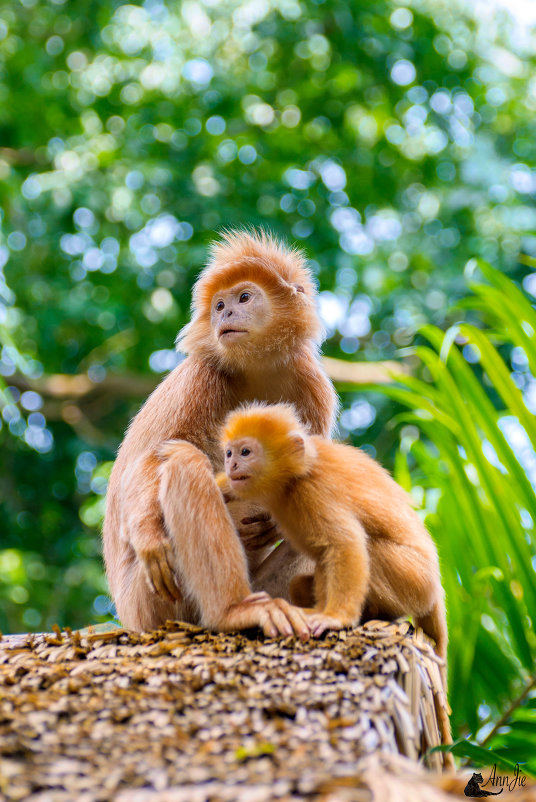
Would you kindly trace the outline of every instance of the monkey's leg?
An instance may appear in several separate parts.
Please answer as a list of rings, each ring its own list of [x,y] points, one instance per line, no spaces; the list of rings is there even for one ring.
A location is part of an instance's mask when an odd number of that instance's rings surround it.
[[[160,470],[160,486],[159,497],[166,527],[174,547],[175,562],[186,597],[195,601],[199,609],[202,624],[210,628],[228,630],[259,626],[270,636],[298,634],[305,639],[309,637],[309,630],[304,614],[281,599],[273,599],[264,594],[251,594],[245,553],[234,527],[214,477],[210,461],[201,451],[187,441],[171,441],[160,450],[163,460]]]
[[[442,601],[443,594],[440,582],[436,560],[432,552],[428,555],[410,546],[381,538],[375,538],[371,540],[369,551],[370,561],[370,586],[366,601],[365,614],[367,618],[379,617],[391,620],[403,615],[411,615],[425,619],[437,603]],[[445,628],[441,634],[447,634]],[[443,644],[441,648],[444,653]]]
[[[289,586],[292,603],[304,608],[313,608],[315,603],[314,575],[296,575],[290,582]]]
[[[340,527],[332,539],[332,544],[326,548],[325,552],[317,566],[315,576],[315,594],[317,598],[317,610],[309,619],[313,634],[317,636],[327,629],[340,629],[347,626],[355,625],[359,622],[368,590],[369,576],[369,559],[366,544],[366,535],[364,529],[356,523],[346,533],[343,529],[344,522],[336,522]],[[342,529],[343,533],[343,541],[340,536]]]
[[[420,627],[435,641],[437,654],[446,660],[448,636],[445,611],[443,600],[441,599],[436,602],[431,609],[425,614],[415,616],[415,624]]]
[[[120,519],[113,522],[118,531],[113,534],[119,546],[106,561],[110,586],[119,618],[126,627],[141,630],[151,629],[163,623],[166,619],[179,618],[191,619],[192,612],[185,609],[183,597],[177,583],[172,545],[163,527],[162,513],[158,499],[158,461],[155,455],[148,455],[138,460],[125,474],[122,484],[123,500]]]
[[[155,629],[167,620],[183,620],[194,622],[195,618],[184,603],[168,601],[157,594],[149,585],[146,580],[145,570],[132,551],[130,558],[123,561],[123,565],[119,567],[118,579],[116,586],[115,602],[118,618],[125,627],[139,631]]]
[[[301,602],[293,601],[291,590],[291,583],[294,578],[304,574],[313,575],[315,570],[315,563],[309,558],[295,551],[287,541],[283,541],[276,547],[252,574],[252,585],[255,592],[263,590],[273,596],[277,596],[302,606],[312,606],[315,598],[311,595],[306,605],[301,605]]]

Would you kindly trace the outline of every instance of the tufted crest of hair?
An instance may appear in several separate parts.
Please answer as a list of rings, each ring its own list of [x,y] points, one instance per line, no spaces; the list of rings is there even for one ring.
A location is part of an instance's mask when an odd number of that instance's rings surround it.
[[[314,447],[309,439],[306,427],[301,423],[293,406],[289,404],[265,404],[256,402],[239,408],[228,415],[221,430],[220,441],[223,448],[229,443],[245,437],[255,438],[262,446],[267,460],[265,474],[260,479],[261,485],[265,483],[269,489],[288,479],[306,475],[311,458],[315,456]]]
[[[316,290],[312,276],[303,255],[299,250],[289,248],[269,234],[263,231],[230,230],[224,233],[219,241],[212,246],[211,255],[208,263],[201,273],[193,289],[191,321],[180,332],[177,339],[177,348],[185,353],[210,354],[217,355],[210,325],[211,307],[214,296],[218,291],[228,289],[241,282],[251,282],[257,284],[267,293],[272,309],[272,323],[266,334],[266,348],[276,351],[289,348],[299,340],[309,340],[316,344],[322,341],[323,333],[316,310]]]

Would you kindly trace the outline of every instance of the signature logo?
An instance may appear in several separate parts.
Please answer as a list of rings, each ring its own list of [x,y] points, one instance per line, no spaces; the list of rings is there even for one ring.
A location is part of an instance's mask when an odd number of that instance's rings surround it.
[[[526,782],[526,776],[522,774],[518,764],[516,764],[513,777],[506,775],[497,774],[496,765],[494,765],[487,780],[485,782],[481,773],[473,773],[463,792],[467,797],[478,798],[501,795],[506,787],[508,791],[512,791],[517,787],[524,787]],[[500,788],[500,790],[492,791],[484,788],[489,785],[492,788]]]
[[[492,795],[498,795],[503,792],[504,788],[497,792],[491,792],[480,788],[480,786],[483,782],[483,778],[481,773],[473,773],[473,774],[464,790],[464,794],[469,797],[486,797]]]

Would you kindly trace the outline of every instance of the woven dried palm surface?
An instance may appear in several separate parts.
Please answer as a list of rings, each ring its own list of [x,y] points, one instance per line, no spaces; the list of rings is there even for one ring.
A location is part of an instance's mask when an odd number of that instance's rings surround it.
[[[0,799],[38,802],[90,802],[114,799],[124,802],[218,802],[263,802],[267,800],[363,800],[437,802],[447,797],[415,762],[439,741],[435,708],[446,703],[441,688],[438,660],[425,636],[407,624],[374,621],[354,630],[328,634],[324,639],[301,643],[293,639],[272,641],[242,634],[213,634],[175,621],[152,633],[137,634],[120,630],[4,637],[0,642]],[[441,769],[441,755],[435,752],[427,761],[431,769]]]

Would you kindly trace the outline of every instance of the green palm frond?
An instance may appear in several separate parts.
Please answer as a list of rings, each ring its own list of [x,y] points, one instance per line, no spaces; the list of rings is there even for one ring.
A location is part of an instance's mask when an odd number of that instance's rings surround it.
[[[395,475],[404,486],[419,485],[424,491],[427,524],[439,548],[448,604],[450,640],[450,691],[454,730],[499,753],[505,762],[525,762],[524,770],[536,772],[536,705],[534,677],[536,656],[536,550],[534,526],[536,519],[536,472],[529,476],[518,444],[509,432],[513,425],[525,440],[525,449],[536,450],[536,419],[513,379],[508,357],[512,347],[523,349],[531,375],[536,376],[536,312],[524,294],[509,278],[481,261],[473,262],[468,280],[474,295],[463,302],[464,308],[478,312],[483,320],[482,327],[462,322],[445,332],[428,325],[419,332],[427,344],[414,348],[429,380],[397,375],[395,386],[374,387],[409,410],[398,417],[398,422],[411,423],[421,434],[400,449],[395,462]],[[478,361],[471,365],[464,356],[462,345],[470,345]]]

